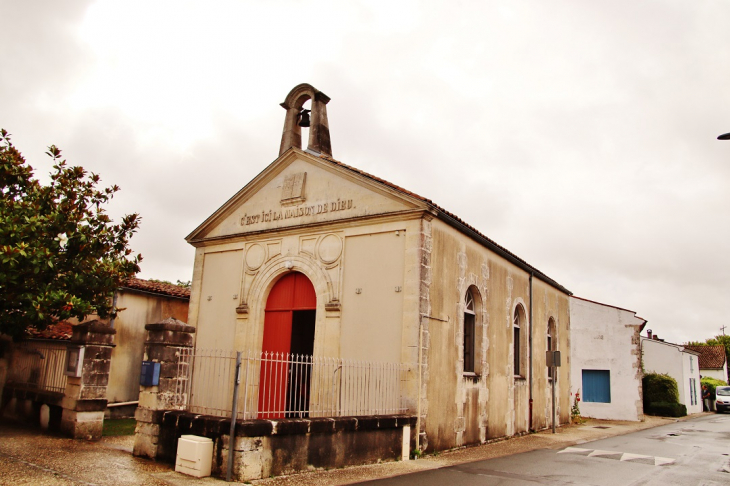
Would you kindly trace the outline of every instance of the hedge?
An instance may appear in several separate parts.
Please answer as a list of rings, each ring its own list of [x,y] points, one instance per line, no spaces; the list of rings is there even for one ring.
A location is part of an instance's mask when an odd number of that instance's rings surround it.
[[[679,403],[679,394],[676,380],[667,374],[648,373],[642,378],[643,399],[645,411],[651,403]]]
[[[682,417],[687,415],[687,410],[685,405],[677,403],[661,402],[651,402],[644,408],[644,414],[667,417]]]

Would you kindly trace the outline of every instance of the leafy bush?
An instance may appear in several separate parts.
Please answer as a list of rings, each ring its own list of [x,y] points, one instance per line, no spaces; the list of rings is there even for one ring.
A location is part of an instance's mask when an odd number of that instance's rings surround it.
[[[644,408],[644,412],[649,415],[668,417],[682,417],[687,415],[686,406],[678,403],[662,402],[651,402]]]
[[[61,150],[52,145],[47,152],[54,164],[49,183],[45,185],[35,178],[33,169],[13,145],[6,130],[0,128],[0,333],[22,338],[29,326],[39,330],[59,321],[74,318],[81,321],[93,313],[102,318],[117,315],[111,298],[114,290],[139,271],[140,254],[134,257],[128,243],[141,222],[138,214],[124,215],[118,225],[106,214],[106,207],[119,189],[116,185],[103,189],[97,187],[101,180],[99,176],[61,160]]]
[[[671,403],[679,403],[679,394],[676,380],[667,374],[647,373],[642,380],[644,409],[647,409],[649,404],[660,402]]]
[[[715,390],[717,386],[726,386],[727,384],[725,381],[719,380],[709,377],[703,377],[701,380],[701,385],[707,386],[710,393],[710,398],[714,400],[715,394]]]

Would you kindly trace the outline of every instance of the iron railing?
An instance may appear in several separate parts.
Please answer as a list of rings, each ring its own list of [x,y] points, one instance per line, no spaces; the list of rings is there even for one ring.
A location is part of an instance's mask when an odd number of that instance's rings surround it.
[[[282,353],[242,352],[239,398],[236,406],[238,419],[263,418],[267,419],[392,414],[407,412],[404,397],[405,385],[412,367],[406,364],[373,362]],[[175,400],[176,408],[200,414],[227,417],[232,414],[237,353],[218,350],[191,350],[183,350],[180,359],[180,385]]]
[[[15,386],[31,388],[46,391],[64,393],[67,379],[64,373],[67,348],[66,343],[50,341],[29,340],[16,343],[11,354],[11,360],[8,372],[7,383]]]

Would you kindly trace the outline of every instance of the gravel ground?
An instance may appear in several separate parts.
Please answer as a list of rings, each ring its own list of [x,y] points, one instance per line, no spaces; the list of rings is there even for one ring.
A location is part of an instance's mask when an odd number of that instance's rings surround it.
[[[194,483],[186,477],[172,471],[168,465],[132,457],[133,436],[103,438],[100,442],[88,442],[52,435],[42,434],[40,430],[3,422],[0,426],[0,485],[71,485],[168,486],[172,484],[201,484],[196,479]]]
[[[57,436],[42,434],[37,430],[3,422],[0,426],[0,485],[61,485],[178,486],[220,484],[221,480],[212,478],[196,479],[174,472],[170,466],[131,456],[133,436],[103,438],[100,442],[84,442]],[[420,471],[540,449],[557,449],[666,424],[675,420],[648,416],[644,422],[629,422],[588,420],[585,424],[560,427],[555,435],[547,431],[494,442],[479,446],[458,449],[425,456],[417,460],[393,462],[331,470],[320,470],[300,474],[253,481],[256,486],[336,486]]]

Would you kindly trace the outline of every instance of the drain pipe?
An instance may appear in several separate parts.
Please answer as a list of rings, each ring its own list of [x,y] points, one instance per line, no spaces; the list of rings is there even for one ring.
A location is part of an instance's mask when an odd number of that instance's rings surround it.
[[[528,430],[533,432],[533,272],[531,272],[529,278],[529,314],[530,312],[529,321],[529,378],[529,417]]]
[[[109,323],[111,328],[112,328],[113,330],[116,317],[116,309],[118,298],[118,293],[116,289],[115,289],[113,293],[112,310],[114,313],[111,318]]]
[[[422,369],[422,337],[423,333],[422,329],[423,325],[423,316],[421,316],[419,320],[418,356],[418,374],[417,407],[416,435],[415,442],[415,450],[420,453],[420,439],[421,417],[421,407]]]

